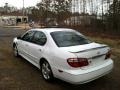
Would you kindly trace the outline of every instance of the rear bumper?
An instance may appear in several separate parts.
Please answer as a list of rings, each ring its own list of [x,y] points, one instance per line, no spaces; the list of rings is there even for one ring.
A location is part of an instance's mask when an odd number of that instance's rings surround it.
[[[89,82],[94,80],[107,74],[113,69],[113,62],[110,58],[106,63],[94,68],[87,70],[77,70],[67,71],[63,71],[60,75],[59,73],[59,77],[57,78],[59,78],[70,83],[75,84],[81,84]]]

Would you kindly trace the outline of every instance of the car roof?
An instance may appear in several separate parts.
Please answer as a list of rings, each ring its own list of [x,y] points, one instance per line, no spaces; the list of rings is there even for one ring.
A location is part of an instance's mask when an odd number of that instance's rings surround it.
[[[32,30],[45,32],[52,33],[50,32],[61,31],[75,31],[73,29],[63,28],[37,28],[33,29],[30,30]]]

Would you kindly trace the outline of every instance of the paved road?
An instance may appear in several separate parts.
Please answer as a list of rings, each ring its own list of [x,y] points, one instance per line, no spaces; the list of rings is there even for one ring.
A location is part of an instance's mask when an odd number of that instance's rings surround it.
[[[0,36],[9,36],[13,37],[17,35],[19,35],[25,32],[25,30],[22,30],[18,28],[1,28],[0,26]]]
[[[9,28],[0,28],[0,90],[119,90],[120,88],[120,70],[118,67],[120,64],[120,62],[117,66],[117,69],[112,72],[109,74],[101,78],[86,84],[82,85],[72,85],[57,79],[52,83],[49,83],[43,80],[40,73],[38,69],[22,58],[17,58],[13,56],[12,47],[12,40],[15,36],[19,35],[24,32],[26,31],[17,29]]]

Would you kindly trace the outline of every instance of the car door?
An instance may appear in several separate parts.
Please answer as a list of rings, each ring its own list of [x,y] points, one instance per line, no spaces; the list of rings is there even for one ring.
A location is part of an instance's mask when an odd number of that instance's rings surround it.
[[[19,41],[18,44],[17,48],[18,48],[20,54],[25,58],[30,59],[29,48],[31,40],[35,32],[36,31],[29,31],[23,35]]]
[[[42,55],[44,51],[44,46],[47,40],[46,35],[41,31],[36,31],[36,34],[35,32],[34,36],[31,41],[32,42],[28,48],[29,48],[29,53],[31,56],[31,58],[35,65],[38,66],[39,65],[39,61],[42,56]]]

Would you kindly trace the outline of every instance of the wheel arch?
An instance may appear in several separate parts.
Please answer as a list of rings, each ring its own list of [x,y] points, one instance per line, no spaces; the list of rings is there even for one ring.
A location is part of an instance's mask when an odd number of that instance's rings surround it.
[[[16,45],[15,41],[13,44],[13,47],[17,46]]]
[[[42,57],[41,57],[39,63],[40,68],[41,70],[41,66],[44,61],[47,61],[49,64],[52,70],[52,63],[48,58]]]
[[[48,59],[47,59],[43,57],[42,57],[39,62],[40,66],[40,69],[42,64],[44,61],[46,61],[50,64]]]
[[[48,81],[52,81],[54,78],[53,70],[52,70],[49,60],[43,57],[42,57],[39,62],[40,64],[40,69],[42,73],[42,69],[41,68],[43,67],[41,67],[44,61],[45,61],[49,64],[51,72],[51,79],[47,80]]]

